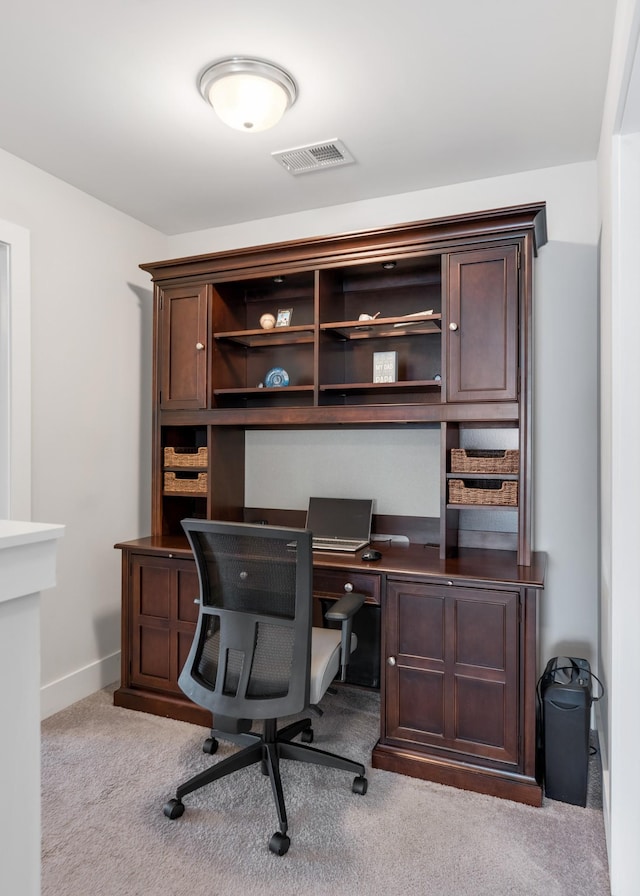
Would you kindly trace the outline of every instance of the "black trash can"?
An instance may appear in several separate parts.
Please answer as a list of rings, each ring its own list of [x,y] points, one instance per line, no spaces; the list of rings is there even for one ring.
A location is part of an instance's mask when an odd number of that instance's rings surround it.
[[[541,747],[545,795],[551,799],[586,807],[589,758],[590,711],[593,699],[592,690],[592,674],[587,660],[573,657],[555,657],[549,661],[539,682],[542,717]]]

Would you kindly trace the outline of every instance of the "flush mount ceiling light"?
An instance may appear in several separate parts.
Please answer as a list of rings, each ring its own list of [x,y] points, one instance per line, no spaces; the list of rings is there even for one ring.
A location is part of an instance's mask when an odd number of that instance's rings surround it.
[[[199,86],[201,94],[212,106],[223,122],[235,129],[256,132],[268,129],[278,123],[284,113],[296,101],[297,89],[294,80],[286,71],[271,63],[259,59],[243,57],[232,57],[215,63],[206,69],[200,78]]]

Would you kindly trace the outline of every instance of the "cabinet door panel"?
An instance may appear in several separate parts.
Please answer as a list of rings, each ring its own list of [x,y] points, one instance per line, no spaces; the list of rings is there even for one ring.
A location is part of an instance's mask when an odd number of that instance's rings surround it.
[[[193,602],[198,593],[198,579],[193,561],[160,556],[141,555],[132,557],[130,570],[131,584],[131,659],[130,680],[132,685],[178,694],[182,693],[177,684],[177,679],[192,641],[197,617],[197,606]]]
[[[385,667],[386,708],[384,737],[393,742],[431,747],[452,755],[464,753],[490,760],[513,764],[518,762],[518,664],[519,650],[518,593],[407,582],[388,581],[385,622],[387,660]]]
[[[170,650],[170,637],[168,628],[156,628],[148,626],[139,626],[136,630],[138,643],[133,655],[137,655],[137,680],[144,680],[155,679],[161,681],[166,685],[170,678],[171,673]]]
[[[398,595],[397,614],[398,635],[397,640],[397,655],[440,661],[444,661],[444,602],[439,595],[430,596],[423,593],[413,594],[406,590]]]
[[[136,576],[136,583],[135,590],[140,616],[151,617],[167,620],[169,616],[171,600],[171,582],[165,568],[160,568],[150,565],[141,564],[135,566]]]
[[[505,686],[503,682],[484,681],[464,676],[456,676],[455,683],[456,700],[459,707],[455,719],[455,740],[464,740],[477,744],[484,744],[490,747],[505,748],[505,711],[506,701]]]
[[[455,606],[455,661],[457,666],[465,665],[505,671],[507,664],[507,651],[511,645],[506,644],[506,627],[505,608],[502,601],[493,603],[489,600],[478,598],[490,596],[485,592],[478,592],[472,600],[456,599]]]
[[[166,290],[162,296],[161,326],[162,330],[162,349],[159,361],[160,366],[159,377],[161,392],[160,407],[167,409],[201,409],[207,407],[208,286],[185,287]]]
[[[517,757],[518,731],[518,666],[519,648],[518,593],[479,589],[456,589],[452,597],[453,606],[455,642],[453,662],[455,696],[454,739],[472,742],[478,755],[505,761],[514,761]]]
[[[445,634],[446,602],[438,590],[413,582],[404,583],[388,581],[385,612],[385,640],[386,654],[383,666],[385,678],[385,708],[384,725],[387,736],[397,742],[413,744],[428,744],[443,740],[447,729],[446,706],[448,694],[445,667],[446,638]]]
[[[176,570],[177,583],[175,644],[176,658],[175,672],[176,680],[175,685],[177,688],[177,679],[187,659],[192,644],[198,617],[199,607],[196,601],[199,597],[199,582],[195,563],[190,563],[188,567],[182,566]]]
[[[451,402],[460,401],[509,401],[518,399],[518,246],[509,246],[456,253],[449,257],[448,327],[446,331],[447,361],[447,400]]]
[[[396,724],[403,731],[405,736],[413,736],[419,739],[423,732],[443,737],[445,733],[445,683],[442,673],[402,669],[398,672],[398,710]]]
[[[185,569],[179,568],[177,571],[177,622],[184,622],[193,626],[197,623],[198,615],[198,605],[196,602],[199,596],[199,583],[195,565],[190,569]]]
[[[505,731],[506,689],[504,683],[492,681],[481,681],[463,676],[456,676],[456,698],[458,705],[455,722],[456,726],[455,735],[456,740],[465,740],[474,744],[474,751],[493,753],[492,748],[505,749]],[[489,748],[485,751],[479,748],[480,743]]]

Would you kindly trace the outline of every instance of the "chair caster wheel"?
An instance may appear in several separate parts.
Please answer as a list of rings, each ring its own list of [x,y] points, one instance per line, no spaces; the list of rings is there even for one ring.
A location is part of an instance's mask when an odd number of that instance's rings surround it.
[[[290,845],[290,839],[287,835],[277,831],[272,837],[269,843],[269,850],[279,856],[285,855],[289,849]]]
[[[352,786],[352,792],[361,795],[365,795],[367,791],[368,786],[368,782],[366,777],[362,776],[357,776],[354,780]]]
[[[202,748],[203,752],[212,755],[216,753],[218,749],[219,745],[218,741],[215,737],[211,736],[205,740]]]
[[[302,731],[301,734],[301,741],[305,743],[312,743],[314,739],[314,734],[313,729],[309,728]]]
[[[185,810],[185,806],[180,800],[173,798],[166,803],[163,810],[165,816],[170,819],[174,820],[182,816]]]

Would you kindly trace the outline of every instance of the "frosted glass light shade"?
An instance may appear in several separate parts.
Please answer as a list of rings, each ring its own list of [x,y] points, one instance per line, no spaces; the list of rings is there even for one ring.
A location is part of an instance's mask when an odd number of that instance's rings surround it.
[[[295,82],[284,70],[261,60],[236,57],[212,65],[203,74],[200,80],[200,91],[224,123],[233,128],[244,131],[258,132],[274,126],[296,99],[297,92]]]

